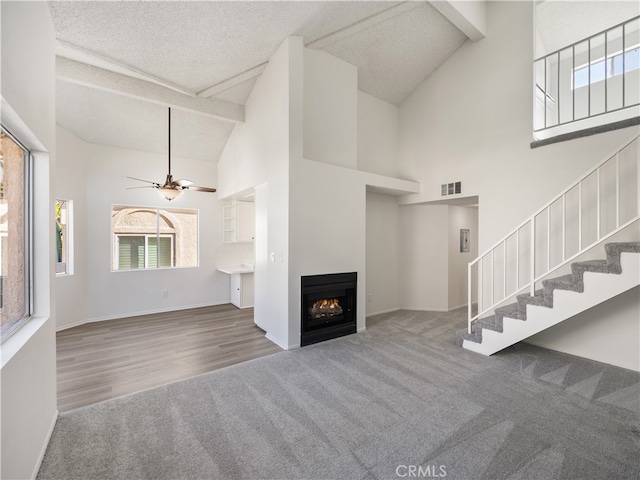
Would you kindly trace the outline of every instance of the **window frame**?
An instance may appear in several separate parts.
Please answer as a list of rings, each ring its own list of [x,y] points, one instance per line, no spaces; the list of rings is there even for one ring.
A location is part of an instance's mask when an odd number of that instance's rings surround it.
[[[113,203],[110,209],[110,253],[110,272],[114,273],[131,272],[138,272],[175,269],[196,268],[200,268],[200,209],[196,208],[189,208],[154,206],[146,206],[137,204],[119,203]],[[157,231],[153,233],[123,232],[118,234],[114,230],[113,217],[114,209],[122,209],[151,210],[156,212],[156,215],[170,215],[174,212],[182,212],[195,215],[195,230],[194,234],[195,244],[195,263],[184,265],[180,264],[179,258],[181,254],[178,251],[183,234],[178,234],[178,232],[166,233],[161,233]],[[117,244],[117,236],[134,236],[141,237],[146,236],[157,237],[158,235],[162,237],[167,236],[171,236],[171,266],[167,267],[153,267],[122,269],[116,268],[116,264],[119,268],[119,247]],[[145,265],[147,265],[147,255],[145,254]],[[145,240],[145,252],[147,251],[147,245]]]
[[[24,255],[24,313],[22,317],[16,320],[3,331],[0,333],[0,344],[4,342],[15,333],[32,318],[34,311],[34,286],[33,282],[34,274],[34,240],[33,235],[34,227],[33,223],[34,215],[33,209],[34,201],[34,180],[33,176],[34,166],[34,158],[30,149],[14,135],[4,125],[0,124],[0,130],[24,151],[23,163],[24,185],[24,223],[23,227]],[[5,169],[3,164],[3,179]],[[1,291],[0,295],[4,295]]]
[[[161,269],[176,268],[174,256],[175,248],[174,244],[175,240],[175,234],[147,234],[125,233],[114,233],[114,262],[117,267],[114,271],[151,270]],[[142,268],[119,269],[119,253],[120,237],[144,237],[144,267]],[[163,266],[149,267],[149,238],[169,238],[171,247],[170,254],[170,261],[171,265],[167,266]]]
[[[58,262],[56,258],[55,267],[56,277],[74,275],[74,246],[73,239],[74,233],[73,218],[73,201],[57,197],[54,205],[64,202],[66,214],[66,222],[61,225],[65,225],[63,229],[64,235],[64,241],[62,246],[64,254],[62,259],[66,258],[66,262]],[[64,271],[58,271],[58,265],[64,264]],[[56,223],[57,221],[57,214],[56,216]]]
[[[608,54],[606,59],[603,57],[593,60],[590,63],[586,62],[572,69],[570,91],[578,90],[582,88],[586,88],[590,85],[595,85],[609,79],[640,69],[640,64],[631,69],[627,69],[626,60],[627,55],[635,51],[639,51],[640,56],[640,43],[636,45],[626,48],[624,52],[620,50],[612,54]],[[589,73],[590,69],[593,73],[594,68],[599,68],[604,65],[604,77],[595,81]],[[581,82],[576,87],[577,81],[577,75],[582,75],[585,71],[587,76],[586,82]],[[621,65],[620,72],[615,69],[616,60],[622,60]]]

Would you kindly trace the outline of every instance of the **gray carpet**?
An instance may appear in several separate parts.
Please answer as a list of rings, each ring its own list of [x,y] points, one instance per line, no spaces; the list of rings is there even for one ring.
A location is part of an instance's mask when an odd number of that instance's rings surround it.
[[[402,478],[493,479],[631,479],[640,477],[640,374],[521,343],[489,358],[456,347],[455,332],[465,324],[464,313],[402,312],[369,317],[366,332],[288,352],[283,352],[162,387],[61,414],[37,478],[44,479],[386,479]]]

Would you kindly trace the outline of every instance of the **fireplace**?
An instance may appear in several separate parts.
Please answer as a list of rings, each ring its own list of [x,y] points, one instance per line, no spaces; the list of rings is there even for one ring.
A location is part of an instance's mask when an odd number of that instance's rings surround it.
[[[307,276],[301,277],[301,346],[308,345],[350,334],[356,333],[356,302],[357,272]]]

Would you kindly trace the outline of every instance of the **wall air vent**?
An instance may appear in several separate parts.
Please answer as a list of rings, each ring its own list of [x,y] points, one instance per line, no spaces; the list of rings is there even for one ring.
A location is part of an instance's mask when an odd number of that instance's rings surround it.
[[[462,193],[461,184],[460,180],[459,182],[454,182],[446,184],[442,184],[441,187],[441,196],[444,196],[458,194]]]

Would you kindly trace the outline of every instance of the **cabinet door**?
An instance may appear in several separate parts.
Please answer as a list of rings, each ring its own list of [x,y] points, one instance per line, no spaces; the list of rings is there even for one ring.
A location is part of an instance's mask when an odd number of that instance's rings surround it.
[[[238,242],[254,242],[255,231],[254,204],[250,202],[236,202],[236,209],[237,228],[236,237]]]
[[[230,302],[239,308],[243,305],[241,303],[242,285],[242,278],[241,274],[232,274],[230,277]]]
[[[241,298],[242,304],[242,308],[253,307],[254,303],[254,273],[246,273],[242,275]]]

